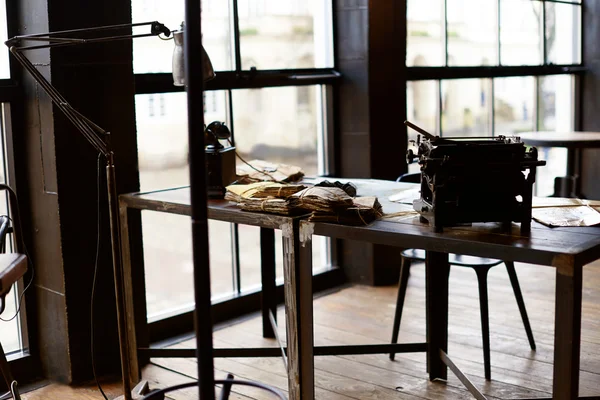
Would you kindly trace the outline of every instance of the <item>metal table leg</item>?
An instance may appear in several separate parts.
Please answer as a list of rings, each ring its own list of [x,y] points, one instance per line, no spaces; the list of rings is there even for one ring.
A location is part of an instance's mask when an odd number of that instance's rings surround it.
[[[304,222],[295,221],[282,227],[284,250],[284,266],[287,342],[289,400],[311,400],[315,398],[314,391],[313,316],[312,291],[312,224]]]
[[[553,399],[578,399],[580,356],[581,318],[582,302],[582,265],[578,265],[572,257],[558,257],[556,264],[555,336],[554,354]]]
[[[426,251],[426,296],[427,340],[429,347],[427,358],[427,362],[430,380],[441,379],[447,379],[447,368],[440,355],[440,350],[447,354],[448,332],[448,283],[450,267],[448,261],[448,253]]]
[[[262,311],[263,337],[268,338],[275,338],[275,333],[272,327],[269,316],[271,312],[276,323],[277,317],[276,274],[275,243],[275,234],[274,229],[260,228],[261,262],[261,274],[262,284],[261,303]]]

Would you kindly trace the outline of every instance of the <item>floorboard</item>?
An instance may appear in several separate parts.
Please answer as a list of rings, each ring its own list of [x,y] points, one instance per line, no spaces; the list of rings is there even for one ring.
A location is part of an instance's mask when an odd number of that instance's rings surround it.
[[[517,270],[537,346],[536,352],[530,349],[505,268],[501,265],[493,268],[489,275],[489,295],[492,381],[485,381],[484,376],[477,283],[475,273],[468,268],[452,267],[450,280],[449,321],[449,354],[457,365],[482,392],[491,399],[535,398],[549,396],[552,387],[554,307],[554,269],[517,263]],[[326,400],[415,399],[468,399],[473,398],[452,374],[447,382],[428,382],[425,355],[421,353],[397,354],[395,361],[390,361],[387,355],[355,355],[315,358],[316,398]],[[386,343],[390,339],[397,291],[396,287],[349,286],[316,299],[314,305],[315,345]],[[584,268],[580,392],[584,396],[600,395],[600,290],[600,262]],[[287,392],[286,372],[280,358],[247,359],[215,359],[216,379],[231,373],[240,379],[256,380]],[[424,266],[416,263],[411,269],[399,342],[425,341],[425,319]],[[154,389],[196,379],[197,367],[194,359],[153,359],[142,373]],[[261,338],[261,318],[257,315],[214,332],[215,347],[275,347],[275,340]],[[75,388],[58,385],[51,385],[23,396],[27,400],[55,398],[102,399],[93,387]],[[268,395],[252,388],[234,387],[231,399],[273,399]],[[197,399],[196,392],[192,389],[171,395],[176,400]],[[195,341],[191,339],[174,345],[181,348],[194,346]],[[108,384],[109,393],[118,392],[118,384]],[[283,307],[278,309],[278,320],[285,321]],[[285,338],[285,326],[280,321],[279,332]]]

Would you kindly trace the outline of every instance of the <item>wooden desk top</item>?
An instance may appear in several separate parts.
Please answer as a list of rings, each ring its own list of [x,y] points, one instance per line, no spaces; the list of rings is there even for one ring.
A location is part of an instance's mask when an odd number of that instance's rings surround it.
[[[478,223],[468,226],[445,228],[443,233],[435,233],[429,225],[419,222],[419,217],[415,213],[389,217],[392,215],[413,210],[412,205],[393,202],[389,201],[390,196],[406,190],[418,188],[416,184],[377,180],[357,179],[326,178],[331,181],[339,180],[343,182],[350,181],[357,186],[359,196],[376,195],[382,205],[385,217],[365,227],[356,227],[325,223],[313,223],[313,234],[340,238],[359,240],[410,248],[417,248],[434,251],[447,252],[547,265],[556,265],[557,260],[562,257],[573,257],[576,262],[585,264],[600,258],[600,227],[584,227],[550,228],[533,221],[530,236],[520,235],[520,224],[514,222],[510,232],[503,232],[498,223]],[[190,215],[191,211],[189,187],[184,187],[153,192],[126,194],[118,196],[122,207],[150,210],[186,215]],[[213,219],[274,229],[280,229],[282,225],[303,217],[288,217],[271,214],[247,212],[239,209],[232,203],[224,200],[209,200],[208,205],[208,218]]]
[[[346,239],[351,239],[410,248],[417,248],[434,251],[462,254],[547,265],[556,265],[559,259],[564,261],[564,257],[573,257],[575,261],[583,265],[600,258],[600,227],[550,228],[533,221],[530,236],[521,236],[519,223],[513,223],[510,232],[503,232],[499,223],[476,223],[471,226],[464,226],[445,228],[443,233],[436,233],[425,223],[420,222],[418,214],[408,215],[383,218],[365,227],[355,227],[326,223],[312,223],[313,234]],[[386,181],[351,179],[357,186],[359,196],[376,195],[383,207],[383,211],[387,216],[406,211],[412,210],[412,205],[395,203],[388,200],[390,196],[409,188],[415,188],[416,184],[400,183]]]
[[[142,193],[132,193],[120,195],[119,198],[120,206],[144,210],[149,210],[191,216],[191,208],[190,187],[182,187]],[[281,229],[281,225],[286,225],[295,219],[301,218],[301,216],[285,216],[272,214],[248,212],[239,209],[234,203],[224,200],[209,200],[207,205],[208,207],[208,218],[216,220],[274,229]]]
[[[523,132],[518,134],[524,143],[531,146],[552,147],[581,148],[600,148],[600,132],[561,132],[539,131],[537,132]]]

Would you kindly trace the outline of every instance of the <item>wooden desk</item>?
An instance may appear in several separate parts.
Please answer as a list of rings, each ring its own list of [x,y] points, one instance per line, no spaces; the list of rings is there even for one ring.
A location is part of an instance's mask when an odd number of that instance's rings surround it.
[[[213,357],[275,357],[282,354],[288,373],[289,398],[295,400],[311,398],[301,393],[301,389],[308,387],[313,391],[312,371],[300,370],[306,366],[300,361],[307,359],[307,354],[330,355],[353,354],[386,354],[392,352],[426,352],[427,343],[412,343],[390,344],[326,346],[313,347],[312,334],[312,316],[309,323],[297,310],[312,309],[312,268],[304,268],[304,264],[298,262],[301,252],[299,246],[304,234],[300,228],[300,222],[305,217],[287,217],[270,214],[246,212],[239,209],[231,202],[211,200],[208,203],[208,218],[228,222],[261,227],[263,304],[263,336],[276,338],[279,342],[280,348],[213,349]],[[140,378],[140,374],[138,357],[195,357],[195,349],[160,349],[138,348],[136,331],[134,299],[146,296],[141,289],[136,291],[136,284],[132,280],[132,266],[130,256],[128,221],[128,213],[130,209],[148,210],[186,215],[190,215],[191,209],[189,187],[144,193],[123,194],[119,198],[124,279],[131,368],[131,381],[134,385]],[[274,233],[273,229],[281,229],[283,238],[284,268],[284,283],[287,341],[285,347],[276,336],[275,264],[273,243]],[[299,337],[310,331],[310,337],[305,336]]]
[[[123,266],[128,332],[128,345],[130,350],[131,372],[131,382],[135,384],[140,378],[139,358],[156,357],[195,357],[195,349],[162,349],[138,348],[138,336],[136,330],[141,328],[134,304],[134,299],[145,299],[145,292],[133,281],[132,276],[144,276],[137,271],[133,271],[131,260],[128,215],[130,209],[147,210],[191,216],[190,187],[184,187],[144,193],[132,193],[119,196],[119,201]],[[294,247],[295,243],[291,234],[298,225],[300,217],[290,217],[241,211],[233,203],[223,200],[208,200],[208,219],[260,227],[261,255],[262,297],[263,337],[276,338],[276,309],[277,305],[276,288],[275,238],[274,229],[280,229],[283,233],[284,263],[284,281],[290,283],[285,285],[285,296],[292,301],[296,293],[290,289],[295,285],[296,278],[290,266],[293,261]],[[282,355],[281,343],[279,348],[241,349],[214,349],[214,357],[253,357]],[[291,348],[287,351],[293,354],[294,350]],[[293,322],[288,321],[288,325],[293,326]],[[146,315],[140,316],[145,321]],[[284,360],[287,355],[283,352]]]
[[[549,228],[533,222],[530,236],[521,236],[519,224],[513,224],[511,232],[502,232],[499,224],[476,224],[471,227],[445,228],[443,233],[434,233],[430,227],[421,223],[417,216],[405,216],[379,220],[365,227],[354,227],[325,223],[312,223],[305,221],[300,222],[297,267],[297,271],[310,271],[312,259],[312,236],[317,235],[389,245],[425,249],[427,253],[426,267],[428,364],[430,379],[446,379],[448,365],[470,390],[469,383],[447,357],[448,313],[448,253],[455,253],[537,264],[556,268],[555,344],[553,398],[571,400],[578,397],[582,290],[582,267],[600,257],[600,228]],[[298,316],[297,339],[301,352],[296,359],[290,357],[290,369],[297,368],[300,373],[298,396],[293,399],[314,399],[314,365],[312,320],[313,316],[310,274],[300,274],[296,308]],[[358,195],[377,195],[386,214],[407,210],[409,206],[389,202],[387,197],[408,186],[390,181],[352,180],[358,187]]]

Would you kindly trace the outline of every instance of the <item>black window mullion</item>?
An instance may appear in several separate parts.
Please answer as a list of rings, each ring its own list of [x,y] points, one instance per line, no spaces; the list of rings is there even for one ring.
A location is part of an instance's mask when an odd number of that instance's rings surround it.
[[[234,43],[235,65],[235,70],[238,72],[242,70],[241,51],[240,38],[239,17],[238,4],[238,0],[233,0],[233,31]]]
[[[501,0],[497,0],[497,51],[498,61],[497,59],[498,66],[502,66],[501,51]]]
[[[535,89],[534,108],[535,112],[534,119],[534,128],[535,132],[540,130],[540,108],[542,105],[540,101],[541,95],[541,77],[537,76],[534,79],[534,91]]]
[[[489,120],[490,127],[489,127],[492,138],[496,136],[495,127],[495,83],[493,78],[489,78],[489,87],[490,93],[489,98],[489,111],[488,109],[489,114],[490,122]]]
[[[232,259],[232,287],[234,294],[239,295],[241,292],[241,274],[240,261],[239,238],[239,228],[238,224],[231,224],[231,237]]]
[[[443,99],[442,82],[443,81],[439,80],[437,81],[438,85],[438,116],[439,136],[442,137],[443,135],[443,120],[442,116],[443,112]]]
[[[335,69],[305,69],[271,70],[227,71],[216,71],[216,77],[205,84],[205,90],[251,89],[273,87],[311,85],[323,85],[334,84],[342,77]],[[184,87],[173,86],[172,73],[155,73],[153,74],[135,74],[135,81],[136,94],[147,94],[178,92],[185,91]]]
[[[449,79],[487,78],[506,77],[529,76],[538,76],[564,74],[581,74],[585,72],[586,68],[580,65],[533,65],[531,66],[495,66],[441,67],[407,67],[407,80],[411,81],[422,80]]]
[[[447,6],[448,0],[444,0],[443,11],[443,21],[444,27],[443,32],[444,38],[443,36],[444,44],[444,64],[447,68],[449,66],[448,61],[449,61],[448,46],[448,15]]]
[[[546,1],[542,1],[542,11],[541,15],[542,21],[542,25],[541,23],[542,29],[541,35],[542,41],[542,49],[543,61],[543,65],[547,65],[548,63],[548,53],[546,37],[546,5],[547,5]]]
[[[239,237],[239,228],[238,224],[231,224],[231,237],[232,259],[232,288],[235,294],[241,294],[241,273],[240,260]],[[231,135],[231,144],[235,147],[235,127],[233,115],[232,89],[227,90],[228,106],[228,113],[227,117]]]

